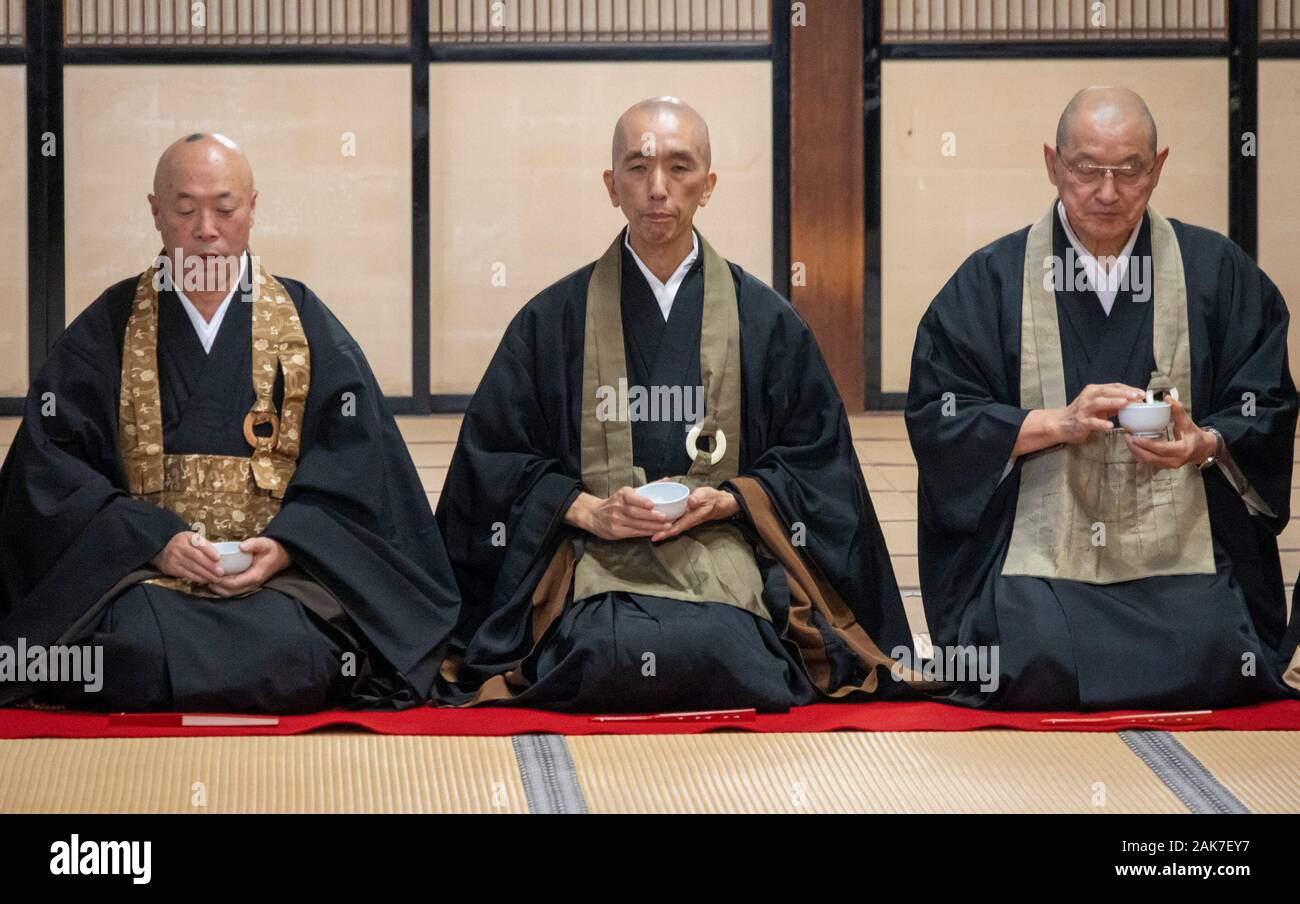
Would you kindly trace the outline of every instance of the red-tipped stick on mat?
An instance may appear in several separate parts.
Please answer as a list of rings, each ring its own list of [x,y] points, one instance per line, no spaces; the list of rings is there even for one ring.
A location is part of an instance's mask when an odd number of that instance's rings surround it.
[[[109,724],[121,724],[152,727],[263,727],[278,726],[279,717],[208,715],[184,714],[175,713],[167,714],[145,713],[115,713],[108,716]]]
[[[756,710],[752,708],[741,709],[650,714],[637,714],[590,717],[593,722],[743,722],[753,721],[756,716]]]
[[[1151,724],[1192,724],[1208,722],[1212,714],[1212,710],[1196,710],[1198,711],[1163,712],[1096,717],[1067,717],[1045,718],[1041,720],[1042,724],[1050,725],[1095,724],[1123,724],[1128,723]]]

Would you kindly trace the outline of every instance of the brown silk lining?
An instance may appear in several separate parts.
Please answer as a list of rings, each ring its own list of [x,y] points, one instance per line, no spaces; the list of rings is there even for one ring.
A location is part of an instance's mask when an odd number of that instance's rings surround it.
[[[567,538],[562,540],[532,594],[531,631],[534,649],[551,625],[563,612],[573,575],[575,560],[574,542]],[[523,660],[517,660],[506,672],[489,677],[469,701],[461,706],[467,707],[511,698],[529,686],[520,669]],[[461,663],[461,656],[451,655],[445,659],[441,669],[443,679],[453,684],[458,680]]]
[[[763,544],[784,570],[791,593],[791,607],[784,637],[798,646],[810,678],[818,688],[832,697],[840,697],[856,691],[873,692],[878,689],[879,676],[876,666],[897,670],[908,685],[920,689],[937,687],[909,669],[902,669],[896,661],[884,653],[860,625],[847,605],[817,568],[803,558],[790,541],[786,529],[761,484],[752,478],[738,477],[731,483],[742,495],[751,520]],[[862,685],[830,688],[828,658],[820,632],[810,618],[814,608],[826,619],[835,633],[871,672]]]

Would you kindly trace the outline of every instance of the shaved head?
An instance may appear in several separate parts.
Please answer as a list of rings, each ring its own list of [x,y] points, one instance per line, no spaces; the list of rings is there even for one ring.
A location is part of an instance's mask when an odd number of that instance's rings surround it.
[[[196,170],[217,171],[246,193],[251,193],[254,187],[251,167],[246,157],[233,140],[219,133],[192,133],[174,142],[163,152],[156,166],[153,185],[153,193],[160,197],[169,194],[173,187]]]
[[[1088,251],[1099,258],[1118,255],[1141,224],[1151,196],[1155,190],[1170,149],[1159,150],[1155,120],[1140,95],[1127,88],[1097,86],[1079,91],[1067,104],[1058,122],[1055,147],[1044,143],[1043,150],[1048,179],[1056,189],[1068,223]]]
[[[711,147],[707,123],[695,109],[678,98],[669,96],[662,96],[641,101],[622,113],[615,126],[612,145],[612,162],[615,169],[630,148],[640,148],[646,132],[670,131],[679,133],[683,139],[700,156],[706,171],[711,169]]]
[[[148,196],[151,212],[178,283],[183,279],[189,300],[202,307],[219,303],[238,276],[253,223],[257,194],[249,161],[234,141],[218,133],[192,133],[173,142],[162,154],[155,169],[152,194]],[[190,280],[190,274],[200,269],[202,279]]]
[[[1056,131],[1056,146],[1062,149],[1070,147],[1077,127],[1098,127],[1114,131],[1135,126],[1145,135],[1152,158],[1157,153],[1157,131],[1154,119],[1142,98],[1134,91],[1122,87],[1094,86],[1079,91],[1069,102],[1062,113]]]
[[[602,175],[612,204],[621,209],[628,221],[628,242],[661,280],[666,280],[694,246],[693,218],[697,209],[708,204],[718,177],[711,170],[711,152],[708,126],[697,111],[676,97],[662,96],[635,103],[619,117],[612,136],[612,167]]]

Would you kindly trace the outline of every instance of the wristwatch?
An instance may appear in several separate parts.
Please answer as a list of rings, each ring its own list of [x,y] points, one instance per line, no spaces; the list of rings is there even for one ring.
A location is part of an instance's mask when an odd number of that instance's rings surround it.
[[[1205,431],[1212,434],[1216,437],[1216,446],[1213,453],[1197,466],[1199,470],[1203,470],[1218,462],[1222,458],[1224,447],[1224,439],[1220,432],[1214,427],[1208,427]]]

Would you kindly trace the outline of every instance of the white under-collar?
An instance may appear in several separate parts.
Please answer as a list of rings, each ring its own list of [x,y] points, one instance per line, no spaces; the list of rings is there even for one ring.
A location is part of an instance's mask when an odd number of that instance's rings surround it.
[[[206,321],[201,313],[183,292],[178,284],[173,287],[187,314],[206,353],[210,352],[227,310],[233,298],[243,283],[248,264],[248,256],[246,252],[241,257],[241,263],[239,275],[230,291],[225,297],[210,321]]]
[[[1107,315],[1109,315],[1127,270],[1130,257],[1142,225],[1141,219],[1133,230],[1126,244],[1109,271],[1105,271],[1090,252],[1084,247],[1071,228],[1062,202],[1058,200],[1057,211],[1067,237],[1083,265],[1089,286],[1097,295]]]
[[[699,242],[697,234],[692,228],[693,247],[691,251],[672,274],[666,283],[660,281],[646,265],[632,248],[627,232],[625,232],[625,245],[632,255],[634,260],[645,277],[660,307],[663,317],[667,321],[676,295],[687,274],[699,255]]]

